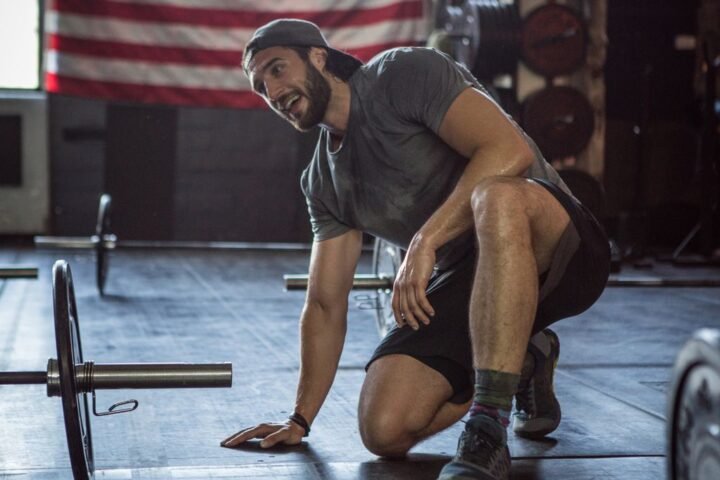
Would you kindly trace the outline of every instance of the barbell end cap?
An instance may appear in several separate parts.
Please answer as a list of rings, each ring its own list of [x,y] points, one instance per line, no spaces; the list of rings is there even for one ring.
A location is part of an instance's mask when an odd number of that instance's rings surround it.
[[[57,359],[49,359],[47,364],[46,381],[46,393],[48,397],[61,396],[60,385],[60,374]]]

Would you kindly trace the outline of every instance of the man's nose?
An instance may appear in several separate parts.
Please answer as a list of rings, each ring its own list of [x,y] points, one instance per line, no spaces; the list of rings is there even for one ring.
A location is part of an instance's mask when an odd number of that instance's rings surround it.
[[[279,82],[271,80],[265,80],[265,87],[268,97],[271,102],[277,102],[281,94],[282,88]]]

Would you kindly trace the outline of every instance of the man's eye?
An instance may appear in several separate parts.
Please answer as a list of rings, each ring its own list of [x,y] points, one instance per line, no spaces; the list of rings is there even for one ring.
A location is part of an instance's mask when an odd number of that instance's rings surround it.
[[[282,70],[282,66],[278,65],[274,65],[271,70],[271,73],[274,75],[278,75]]]

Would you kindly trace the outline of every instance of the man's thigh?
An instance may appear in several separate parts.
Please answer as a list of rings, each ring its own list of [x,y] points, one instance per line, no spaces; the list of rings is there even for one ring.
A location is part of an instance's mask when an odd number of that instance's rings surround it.
[[[553,255],[550,267],[546,273],[540,292],[540,302],[533,331],[537,331],[560,319],[580,314],[592,305],[602,293],[609,275],[610,259],[610,251],[608,239],[602,227],[589,210],[558,187],[542,181],[538,182],[559,201],[570,216],[571,222],[562,237]]]
[[[524,179],[521,184],[525,194],[530,213],[530,222],[533,248],[536,260],[538,275],[542,275],[549,269],[558,246],[571,220],[569,213],[553,194],[540,184],[532,180]]]
[[[446,404],[453,394],[453,390],[449,382],[442,374],[409,355],[392,354],[379,357],[369,366],[359,399],[359,417],[361,425],[390,423],[411,431],[419,431],[426,427],[435,416],[441,407]]]

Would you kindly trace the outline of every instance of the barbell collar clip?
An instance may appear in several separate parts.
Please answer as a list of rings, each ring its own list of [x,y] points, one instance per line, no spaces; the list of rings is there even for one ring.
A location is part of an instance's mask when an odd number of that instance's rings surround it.
[[[138,401],[134,399],[118,402],[110,406],[107,411],[102,412],[98,412],[97,409],[96,394],[94,390],[92,392],[92,404],[93,414],[99,417],[120,414],[129,413],[137,409],[139,405]],[[129,407],[125,407],[126,405],[130,405]],[[124,407],[126,408],[119,408]]]

